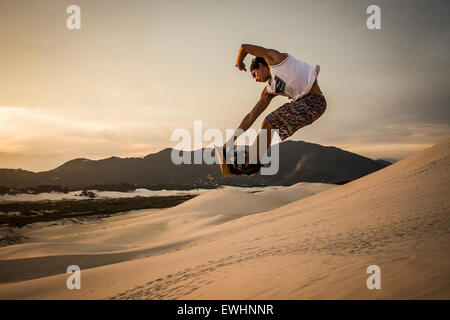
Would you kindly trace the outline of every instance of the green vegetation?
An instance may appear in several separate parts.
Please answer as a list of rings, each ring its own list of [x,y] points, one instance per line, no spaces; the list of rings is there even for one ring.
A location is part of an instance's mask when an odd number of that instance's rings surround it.
[[[175,206],[196,196],[194,195],[185,195],[181,196],[165,196],[141,197],[96,199],[74,200],[63,200],[55,201],[45,200],[32,202],[28,201],[0,203],[0,226],[21,227],[31,223],[57,220],[65,218],[84,217],[89,216],[108,217],[116,213],[132,210],[162,208],[166,208]]]

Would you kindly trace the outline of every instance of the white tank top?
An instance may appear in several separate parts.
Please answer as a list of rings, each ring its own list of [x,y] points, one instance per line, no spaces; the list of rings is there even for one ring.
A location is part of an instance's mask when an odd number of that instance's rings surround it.
[[[320,70],[320,65],[311,65],[299,60],[288,54],[287,58],[280,63],[276,65],[269,66],[271,75],[271,78],[266,86],[268,93],[274,93],[286,96],[292,100],[296,100],[309,92],[317,77]]]

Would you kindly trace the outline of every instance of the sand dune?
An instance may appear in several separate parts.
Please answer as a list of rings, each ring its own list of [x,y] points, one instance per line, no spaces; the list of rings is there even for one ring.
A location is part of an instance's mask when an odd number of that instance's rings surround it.
[[[227,188],[210,191],[173,208],[161,210],[144,210],[103,220],[98,219],[91,222],[81,224],[70,221],[62,221],[58,224],[52,223],[36,223],[20,233],[31,240],[26,243],[0,248],[0,282],[8,282],[24,280],[56,274],[76,260],[78,265],[84,269],[125,261],[176,250],[193,241],[198,240],[214,231],[214,227],[244,216],[272,209],[304,197],[335,187],[335,185],[316,183],[300,183],[293,186],[259,192],[254,194],[232,188]]]
[[[350,183],[336,187],[317,184],[299,184],[283,190],[275,190],[253,194],[231,190],[217,190],[205,193],[176,207],[141,215],[117,217],[109,221],[80,225],[63,225],[29,230],[26,234],[32,242],[0,249],[0,297],[6,299],[206,299],[304,299],[439,298],[450,299],[450,201],[449,197],[450,157],[450,138],[424,151]],[[82,270],[82,290],[67,290],[65,268],[71,264],[79,265]],[[366,285],[368,265],[378,265],[381,270],[381,290],[369,290]]]

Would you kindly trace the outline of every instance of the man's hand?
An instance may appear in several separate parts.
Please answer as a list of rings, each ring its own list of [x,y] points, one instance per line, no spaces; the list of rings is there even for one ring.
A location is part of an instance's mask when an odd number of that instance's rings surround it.
[[[223,150],[227,150],[227,144],[230,144],[230,150],[234,150],[235,146],[235,141],[237,137],[234,137],[233,135],[233,137],[226,142],[225,142],[223,146],[222,145]]]
[[[229,159],[233,159],[234,152],[235,148],[235,143],[230,141],[227,142],[230,144],[230,148],[231,149],[227,150],[227,143],[225,143],[222,147],[222,154],[225,155],[225,162],[228,163],[227,160]]]
[[[239,70],[242,70],[247,71],[244,63],[242,62],[238,62],[237,61],[236,66]]]

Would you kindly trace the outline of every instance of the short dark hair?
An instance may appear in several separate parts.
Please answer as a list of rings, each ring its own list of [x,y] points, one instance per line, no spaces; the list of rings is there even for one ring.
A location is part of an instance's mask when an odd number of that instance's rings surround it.
[[[260,63],[264,66],[268,66],[268,65],[264,58],[260,57],[255,57],[252,61],[251,65],[250,66],[250,71],[254,70],[259,68],[259,63]]]

